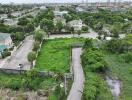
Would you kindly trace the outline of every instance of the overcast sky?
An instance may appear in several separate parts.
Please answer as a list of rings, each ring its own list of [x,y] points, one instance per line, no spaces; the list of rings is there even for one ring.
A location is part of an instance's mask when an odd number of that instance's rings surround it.
[[[76,2],[87,1],[85,0],[0,0],[0,3],[8,3],[12,2],[17,3],[46,3],[49,2],[47,3],[60,2],[64,2],[62,3],[67,2]],[[100,1],[105,2],[108,0],[87,0],[90,2],[95,2]],[[132,1],[132,0],[121,0],[124,1]],[[110,0],[113,1],[115,0]],[[117,1],[118,1],[119,0],[117,0]]]

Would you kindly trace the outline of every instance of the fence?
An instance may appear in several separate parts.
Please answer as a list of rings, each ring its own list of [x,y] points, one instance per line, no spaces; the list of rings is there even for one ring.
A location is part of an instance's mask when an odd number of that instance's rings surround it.
[[[24,73],[28,72],[28,70],[24,70],[14,69],[8,69],[0,68],[0,72],[8,74],[15,74],[13,75],[22,74],[26,74]],[[55,76],[55,73],[50,71],[38,71],[38,75],[42,77],[51,77]]]

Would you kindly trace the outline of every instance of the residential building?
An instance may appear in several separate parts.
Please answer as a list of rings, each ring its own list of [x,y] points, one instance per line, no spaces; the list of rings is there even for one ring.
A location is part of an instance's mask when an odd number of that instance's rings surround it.
[[[68,14],[68,11],[54,11],[54,16],[57,17],[63,17],[63,15]]]
[[[12,40],[10,36],[10,34],[6,33],[0,33],[0,59],[1,57],[1,53],[6,49],[11,47],[12,45]]]
[[[4,18],[4,24],[7,25],[11,26],[16,25],[17,25],[18,21],[17,19],[10,19],[6,18],[5,20]]]
[[[84,9],[80,7],[76,7],[76,12],[84,12],[85,10]]]
[[[75,31],[81,30],[83,25],[83,24],[82,20],[75,20],[68,22],[68,25],[67,23],[68,27],[73,27]]]
[[[46,6],[42,6],[41,5],[40,10],[46,10],[47,9]]]
[[[8,47],[7,48],[11,47],[12,45],[12,40],[10,36],[10,34],[6,33],[0,33],[0,45],[4,45]]]

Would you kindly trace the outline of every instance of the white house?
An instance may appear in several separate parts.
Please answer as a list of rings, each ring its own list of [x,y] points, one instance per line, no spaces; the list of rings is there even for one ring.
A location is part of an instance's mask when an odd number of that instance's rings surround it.
[[[47,9],[46,6],[42,6],[41,5],[40,10],[46,10]]]
[[[12,46],[12,40],[10,34],[6,33],[0,33],[0,45],[4,45],[8,47],[8,48]]]
[[[68,14],[68,11],[54,11],[54,16],[57,17],[63,17],[63,15]]]
[[[67,23],[68,27],[73,27],[75,31],[83,29],[82,28],[83,24],[82,20],[75,20],[68,22],[68,25]]]
[[[85,10],[84,9],[80,7],[76,7],[76,11],[79,12],[84,12]]]
[[[12,16],[17,17],[19,17],[23,14],[19,11],[11,13]]]

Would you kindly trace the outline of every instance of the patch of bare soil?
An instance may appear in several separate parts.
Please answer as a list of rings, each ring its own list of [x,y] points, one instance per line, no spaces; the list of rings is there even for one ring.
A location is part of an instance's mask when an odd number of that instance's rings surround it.
[[[15,91],[8,89],[0,89],[0,100],[48,100],[47,96],[48,98],[48,91],[41,90],[35,91]]]

